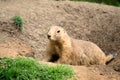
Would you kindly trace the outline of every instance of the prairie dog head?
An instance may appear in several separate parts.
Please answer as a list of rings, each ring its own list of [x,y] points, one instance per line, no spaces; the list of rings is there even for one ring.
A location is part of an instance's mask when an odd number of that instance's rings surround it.
[[[62,39],[64,39],[62,38],[66,35],[66,31],[61,27],[57,26],[54,26],[50,27],[50,28],[47,35],[48,39],[54,41],[58,41]]]

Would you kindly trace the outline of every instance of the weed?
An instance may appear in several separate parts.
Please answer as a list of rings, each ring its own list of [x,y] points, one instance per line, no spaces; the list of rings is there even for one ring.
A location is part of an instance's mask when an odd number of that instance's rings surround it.
[[[73,1],[83,1],[92,2],[99,3],[103,3],[109,5],[119,6],[118,7],[120,6],[120,1],[118,0],[70,0]]]
[[[13,19],[15,26],[16,24],[21,31],[23,26],[23,21],[21,17],[19,16],[14,16]]]
[[[74,72],[71,67],[70,67],[66,65],[53,66],[49,66],[44,64],[41,64],[34,59],[32,58],[25,58],[19,57],[14,59],[10,58],[4,58],[0,60],[0,80],[66,80],[73,77],[75,73]]]

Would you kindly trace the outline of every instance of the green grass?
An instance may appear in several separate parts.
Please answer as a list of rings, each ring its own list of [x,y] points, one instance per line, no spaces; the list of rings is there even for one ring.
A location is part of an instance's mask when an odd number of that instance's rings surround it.
[[[70,0],[73,1],[80,1],[93,2],[103,4],[112,5],[116,6],[120,6],[120,1],[118,0]]]
[[[19,16],[14,16],[13,19],[15,26],[16,24],[21,31],[23,27],[23,21],[21,17]]]
[[[73,77],[75,73],[71,67],[66,65],[53,66],[49,66],[44,64],[41,64],[34,59],[32,58],[25,58],[19,57],[14,59],[10,58],[5,58],[0,60],[0,80],[66,80]]]

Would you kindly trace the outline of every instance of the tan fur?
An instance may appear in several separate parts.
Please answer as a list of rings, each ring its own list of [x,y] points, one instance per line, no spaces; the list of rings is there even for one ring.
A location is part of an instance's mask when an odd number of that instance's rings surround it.
[[[105,65],[105,63],[113,58],[113,56],[111,55],[106,56],[104,52],[95,44],[91,42],[87,41],[80,40],[74,39],[69,37],[66,31],[61,27],[56,26],[52,26],[49,31],[48,34],[50,36],[48,44],[46,51],[46,59],[44,60],[49,61],[53,58],[53,59],[57,57],[52,55],[56,55],[59,56],[58,60],[54,61],[51,62],[54,62],[67,64],[78,65],[90,65],[94,64]],[[59,33],[57,32],[60,31]]]

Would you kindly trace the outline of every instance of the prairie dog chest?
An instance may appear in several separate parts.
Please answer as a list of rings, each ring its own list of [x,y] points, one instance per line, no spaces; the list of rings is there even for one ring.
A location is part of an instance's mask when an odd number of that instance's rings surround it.
[[[58,54],[62,51],[61,50],[60,46],[56,45],[55,44],[55,49]]]

